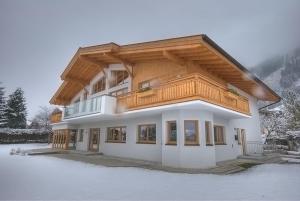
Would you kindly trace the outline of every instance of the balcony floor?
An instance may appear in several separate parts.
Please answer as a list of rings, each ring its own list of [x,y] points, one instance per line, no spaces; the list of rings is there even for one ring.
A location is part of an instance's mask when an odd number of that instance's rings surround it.
[[[118,114],[111,114],[111,115],[99,113],[88,115],[77,117],[66,119],[63,122],[75,124],[79,124],[83,123],[101,121],[113,120],[125,118],[135,118],[145,116],[150,116],[160,114],[165,111],[180,110],[194,110],[196,109],[211,112],[217,116],[227,119],[231,119],[248,118],[252,116],[241,113],[225,108],[209,103],[203,101],[197,100],[193,100],[195,101],[191,101],[180,103],[172,104],[160,106],[147,108],[128,111]]]

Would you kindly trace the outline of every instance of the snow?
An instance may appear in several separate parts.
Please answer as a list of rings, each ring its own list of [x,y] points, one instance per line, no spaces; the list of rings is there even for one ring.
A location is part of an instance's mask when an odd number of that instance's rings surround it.
[[[294,151],[288,151],[286,152],[290,155],[299,155],[300,157],[300,152]]]
[[[300,159],[292,158],[287,158],[283,157],[282,160],[284,160],[288,162],[289,163],[299,163],[300,165]]]
[[[43,129],[20,129],[4,128],[0,128],[0,135],[1,133],[6,134],[13,135],[30,134],[44,134],[48,132],[47,130]]]
[[[11,149],[24,148],[28,149],[36,147],[47,147],[48,145],[40,144],[28,145],[0,145],[0,200],[12,199],[17,200],[97,200],[119,199],[126,200],[218,200],[300,200],[300,194],[299,188],[300,184],[300,165],[276,164],[261,165],[251,168],[247,171],[232,175],[188,174],[172,173],[134,168],[115,168],[99,166],[88,164],[46,156],[32,156],[8,155]]]

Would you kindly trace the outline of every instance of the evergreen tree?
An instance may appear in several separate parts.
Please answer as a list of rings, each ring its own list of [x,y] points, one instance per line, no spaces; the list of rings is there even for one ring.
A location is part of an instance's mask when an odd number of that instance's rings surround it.
[[[4,91],[4,87],[1,87],[0,85],[0,128],[6,127],[7,125],[7,119],[5,113],[7,107],[6,106],[6,99],[4,95],[5,94]],[[1,85],[1,81],[0,83]]]
[[[26,128],[26,117],[27,115],[26,106],[23,89],[19,88],[17,90],[10,95],[9,96],[7,103],[6,117],[7,119],[7,126],[10,128]]]

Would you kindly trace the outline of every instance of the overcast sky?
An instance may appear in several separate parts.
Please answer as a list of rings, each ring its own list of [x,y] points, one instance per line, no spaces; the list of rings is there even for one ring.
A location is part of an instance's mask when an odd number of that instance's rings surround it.
[[[18,87],[22,87],[25,92],[30,120],[42,104],[47,106],[50,99],[61,83],[59,76],[79,47],[112,42],[123,44],[205,33],[230,54],[248,68],[268,58],[278,54],[286,52],[300,45],[300,1],[276,0],[265,1],[259,0],[213,1],[187,0],[183,1],[167,0],[151,0],[147,1],[137,0],[114,0],[100,1],[84,0],[80,1],[62,0],[0,0],[0,81],[9,94]]]

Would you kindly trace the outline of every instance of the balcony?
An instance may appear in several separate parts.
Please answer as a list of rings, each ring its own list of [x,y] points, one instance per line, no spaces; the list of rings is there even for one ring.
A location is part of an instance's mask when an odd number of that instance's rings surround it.
[[[230,91],[225,87],[212,80],[202,76],[201,74],[192,74],[185,77],[175,79],[168,82],[156,88],[154,88],[141,92],[135,91],[122,96],[118,97],[117,103],[118,107],[118,112],[128,111],[133,110],[176,103],[177,103],[195,100],[200,100],[232,110],[245,114],[250,115],[248,99],[238,94],[236,94]]]
[[[51,114],[50,118],[50,122],[53,123],[59,123],[62,119],[62,112],[61,111],[59,112],[55,112]]]
[[[113,114],[115,113],[116,103],[116,98],[111,96],[105,95],[101,95],[103,96],[99,96],[93,97],[84,101],[78,102],[65,107],[64,112],[64,120],[73,119],[71,118],[87,116],[94,114]]]

